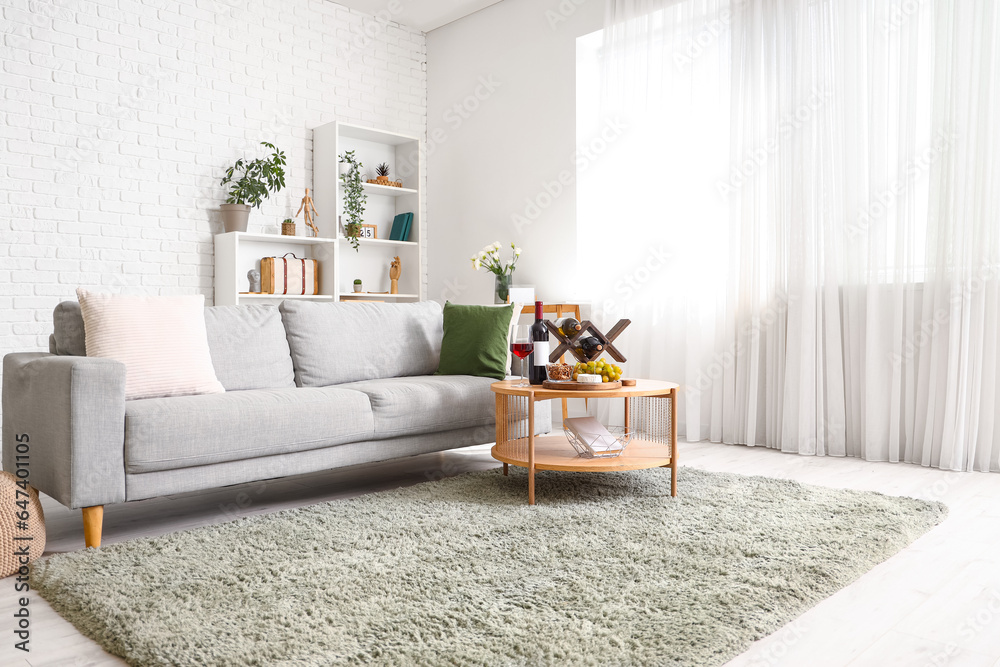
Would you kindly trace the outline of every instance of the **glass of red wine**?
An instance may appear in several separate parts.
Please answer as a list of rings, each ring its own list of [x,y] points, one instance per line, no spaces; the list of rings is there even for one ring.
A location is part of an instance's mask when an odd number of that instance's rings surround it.
[[[511,328],[511,352],[521,360],[521,364],[520,383],[514,386],[523,387],[528,386],[525,375],[525,360],[532,352],[534,347],[534,343],[532,339],[530,326],[526,325],[513,325]]]

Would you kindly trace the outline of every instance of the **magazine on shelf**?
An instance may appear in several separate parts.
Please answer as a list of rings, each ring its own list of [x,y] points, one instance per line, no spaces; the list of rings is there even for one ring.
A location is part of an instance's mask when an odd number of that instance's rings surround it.
[[[593,417],[578,417],[563,419],[563,428],[576,436],[588,449],[592,455],[601,455],[623,450],[623,446],[620,440],[610,433],[605,426]]]

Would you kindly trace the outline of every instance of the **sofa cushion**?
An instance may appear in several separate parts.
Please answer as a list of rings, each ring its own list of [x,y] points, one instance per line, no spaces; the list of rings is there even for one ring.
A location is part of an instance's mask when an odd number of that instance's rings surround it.
[[[234,305],[209,307],[205,309],[206,328],[211,356],[217,377],[227,391],[295,387],[294,376],[290,352],[278,308],[268,305]]]
[[[326,386],[363,380],[431,374],[438,368],[442,333],[442,307],[434,302],[399,304],[367,303],[322,303],[305,301],[285,300],[279,306],[286,331],[295,371],[296,384],[305,387]]]
[[[495,399],[490,387],[494,380],[483,377],[453,375],[449,376],[420,376],[363,381],[340,385],[344,389],[352,389],[368,395],[374,417],[374,434],[376,439],[419,434],[493,424],[495,417]]]
[[[221,394],[148,399],[125,402],[125,467],[127,473],[140,473],[182,468],[308,450],[373,438],[373,419],[367,396],[360,392],[337,388],[299,389],[299,388],[232,392]]]

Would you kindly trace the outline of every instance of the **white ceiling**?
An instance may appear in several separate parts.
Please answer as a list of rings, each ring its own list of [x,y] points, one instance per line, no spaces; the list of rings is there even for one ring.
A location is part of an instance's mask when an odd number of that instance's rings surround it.
[[[383,10],[387,11],[390,4],[394,7],[403,7],[398,13],[390,13],[394,21],[417,29],[423,32],[428,32],[503,0],[335,0],[337,3],[362,12],[374,15]]]

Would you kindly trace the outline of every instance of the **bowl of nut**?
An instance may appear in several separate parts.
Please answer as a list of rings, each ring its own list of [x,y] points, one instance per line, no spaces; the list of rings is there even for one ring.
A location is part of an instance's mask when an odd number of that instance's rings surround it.
[[[573,382],[573,365],[562,363],[551,363],[547,365],[547,379],[551,382]]]

